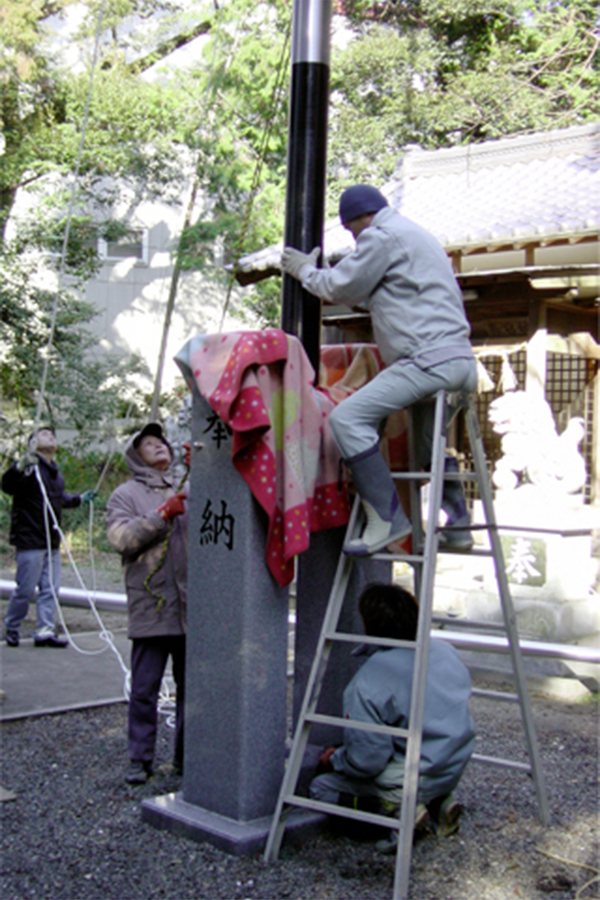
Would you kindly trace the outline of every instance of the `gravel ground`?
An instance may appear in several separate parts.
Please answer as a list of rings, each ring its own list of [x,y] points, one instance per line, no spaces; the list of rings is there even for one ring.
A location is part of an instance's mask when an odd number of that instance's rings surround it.
[[[392,897],[395,858],[377,853],[372,835],[346,834],[338,818],[332,831],[295,846],[284,845],[278,861],[267,866],[260,857],[232,857],[210,846],[159,831],[141,822],[141,800],[181,789],[181,780],[170,772],[173,733],[165,717],[160,723],[155,776],[143,787],[126,786],[123,776],[127,761],[125,704],[2,723],[2,786],[16,794],[15,800],[0,804],[2,814],[0,894],[4,900],[148,900],[154,898],[205,900],[380,900]],[[528,777],[475,763],[470,764],[456,793],[464,808],[460,833],[444,840],[428,834],[414,845],[409,896],[414,900],[598,899],[599,881],[587,885],[600,870],[598,840],[598,696],[571,703],[534,694],[533,706],[546,776],[551,814],[550,828],[539,825],[533,787]],[[478,751],[487,755],[524,759],[524,746],[519,707],[474,697],[471,706],[480,737]],[[96,629],[89,611],[65,608],[68,627],[74,632]],[[120,568],[112,565],[103,575],[103,589],[121,591]],[[108,628],[125,624],[121,613],[101,613]],[[25,637],[35,626],[33,609],[21,631]],[[474,676],[476,686],[486,686],[480,675]],[[67,571],[62,584],[71,583]]]
[[[141,799],[181,789],[181,781],[169,771],[173,735],[165,720],[160,723],[156,774],[146,786],[134,787],[124,784],[126,706],[115,706],[5,723],[2,727],[2,786],[16,793],[16,800],[3,803],[1,896],[6,900],[93,900],[146,900],[153,897],[201,900],[277,900],[281,898],[348,900],[392,898],[394,858],[378,854],[371,840],[332,831],[298,845],[283,848],[278,862],[268,865],[259,857],[233,858],[207,844],[200,844],[156,830],[140,821]],[[472,763],[466,772],[457,793],[465,808],[459,834],[442,840],[430,835],[418,841],[413,852],[410,897],[425,900],[477,900],[598,898],[598,883],[583,888],[598,870],[598,711],[595,697],[576,704],[534,696],[534,709],[548,785],[552,824],[546,829],[536,820],[536,805],[530,781],[522,775]],[[523,755],[519,708],[474,697],[471,708],[481,737],[480,752],[500,756]]]

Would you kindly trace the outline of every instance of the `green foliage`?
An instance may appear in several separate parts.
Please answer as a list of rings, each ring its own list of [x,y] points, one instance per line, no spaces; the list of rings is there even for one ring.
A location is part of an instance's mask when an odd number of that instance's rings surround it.
[[[279,327],[281,316],[281,284],[280,279],[265,279],[257,284],[252,292],[244,298],[244,305],[253,318],[258,318],[262,327]],[[241,310],[242,317],[245,312]]]
[[[24,425],[34,420],[37,407],[37,392],[40,388],[45,357],[48,361],[43,416],[51,425],[75,428],[81,445],[111,428],[118,405],[127,394],[131,375],[141,370],[140,361],[134,358],[126,360],[95,352],[96,341],[88,326],[97,314],[95,307],[81,299],[77,294],[64,288],[59,290],[52,273],[41,266],[39,253],[15,254],[6,246],[0,258],[0,396],[12,400],[15,418]],[[52,345],[48,346],[53,318],[54,330]]]
[[[175,175],[175,155],[172,141],[169,137],[177,129],[176,112],[169,103],[169,97],[158,85],[146,83],[130,73],[124,64],[114,63],[109,68],[96,71],[85,135],[80,172],[84,175],[95,177],[124,174],[131,178],[142,178],[146,191],[158,193],[167,181]],[[84,123],[84,115],[89,83],[89,72],[70,82],[70,88],[65,104],[65,116],[69,127],[64,129],[61,157],[66,170],[72,171],[75,167],[78,144],[73,138],[79,139]]]
[[[94,88],[86,115],[91,73],[63,71],[47,50],[44,17],[68,4],[56,1],[51,8],[40,2],[24,3],[6,0],[0,13],[0,121],[2,140],[0,171],[0,395],[9,405],[5,413],[21,427],[34,421],[45,361],[48,367],[41,415],[55,425],[76,429],[79,448],[109,433],[118,410],[137,401],[131,377],[143,370],[139,359],[112,356],[101,351],[91,329],[97,310],[76,292],[97,270],[99,262],[96,251],[98,237],[113,239],[127,229],[126,222],[116,222],[110,214],[116,191],[108,189],[105,175],[119,175],[132,180],[147,198],[159,194],[166,199],[175,177],[176,148],[170,133],[176,129],[168,94],[131,73],[113,46],[94,73]],[[9,240],[5,229],[19,188],[27,186],[32,197],[36,184],[41,186],[32,213],[14,220],[14,233]],[[107,3],[105,24],[124,14],[160,9],[161,3]],[[78,180],[61,182],[61,176],[74,174],[81,144],[83,148]],[[60,259],[67,227],[67,207],[69,211],[69,238],[64,259]],[[98,7],[90,6],[90,32],[97,21]]]
[[[45,50],[44,39],[48,9],[43,3],[23,3],[18,0],[5,0],[0,18],[0,122],[3,144],[0,171],[0,231],[3,237],[18,188],[33,183],[53,172],[67,174],[75,171],[84,123],[86,132],[79,172],[87,181],[80,187],[94,194],[95,179],[108,175],[126,175],[143,179],[147,193],[161,191],[174,175],[175,154],[171,134],[176,130],[176,112],[169,104],[169,96],[157,85],[145,82],[131,72],[114,50],[95,71],[88,118],[84,117],[90,82],[90,71],[77,74],[62,70]],[[96,24],[97,10],[90,6],[90,24]],[[118,3],[107,14],[107,22],[118,13]],[[52,11],[58,11],[67,4],[63,1],[53,4]],[[120,5],[129,11],[134,4],[126,3]]]
[[[108,551],[112,549],[108,543],[105,533],[105,511],[108,500],[113,490],[128,478],[129,474],[123,455],[119,453],[111,456],[97,451],[78,454],[62,447],[58,450],[56,461],[65,480],[65,490],[70,493],[81,493],[88,489],[95,489],[101,479],[97,497],[94,502],[94,510],[92,534],[93,545],[96,551]],[[64,511],[62,525],[72,547],[87,550],[89,542],[89,505],[82,504],[77,508]],[[10,526],[10,512],[12,504],[12,497],[0,491],[0,564],[10,565],[10,557],[3,564],[2,556],[9,556],[8,538]],[[1,470],[3,473],[22,450],[14,447],[12,452],[0,453]]]
[[[344,50],[335,50],[332,56],[328,154],[328,214],[335,215],[340,190],[349,183],[365,180],[385,181],[394,173],[402,146],[415,142],[428,149],[578,123],[597,116],[599,100],[596,11],[586,0],[568,0],[558,5],[550,0],[411,0],[372,4],[372,0],[351,0],[343,5],[357,36]],[[188,91],[190,98],[204,98],[201,129],[197,128],[198,114],[183,116],[184,139],[197,153],[199,179],[212,201],[181,241],[183,265],[211,270],[215,241],[225,262],[233,264],[238,257],[281,239],[284,223],[288,91],[277,92],[277,71],[284,55],[290,8],[278,4],[250,5],[244,0],[231,0],[205,51],[205,67],[196,71]],[[244,303],[270,325],[278,321],[280,283],[274,280],[252,288]]]
[[[179,240],[178,255],[182,270],[204,271],[214,267],[214,253],[215,245],[219,242],[231,252],[230,244],[235,240],[239,218],[235,213],[231,213],[226,210],[213,210],[209,217],[198,219],[183,230]]]
[[[207,200],[196,218],[181,234],[178,257],[183,270],[199,270],[225,287],[222,264],[233,266],[241,256],[280,239],[284,220],[287,131],[286,127],[289,66],[290,6],[282,0],[273,0],[257,5],[249,0],[233,0],[221,8],[204,51],[204,62],[187,77],[183,76],[172,90],[179,106],[178,136],[194,153],[198,183]],[[266,324],[279,320],[279,300],[270,284],[246,302],[248,311],[259,315]]]
[[[397,160],[399,147],[407,143],[419,143],[425,146],[433,146],[432,124],[428,119],[428,99],[434,86],[440,55],[438,46],[427,32],[403,35],[383,26],[373,26],[364,38],[353,43],[336,60],[332,68],[329,158],[330,180],[339,183],[371,180],[377,171],[377,180],[384,180],[392,174]]]
[[[20,255],[29,253],[33,250],[41,251],[43,257],[50,268],[54,262],[56,269],[63,263],[65,272],[73,278],[75,283],[86,280],[96,274],[101,264],[97,251],[97,240],[105,231],[87,215],[73,215],[69,224],[69,238],[65,248],[64,243],[67,222],[64,216],[59,218],[53,208],[49,213],[43,201],[36,210],[35,217],[22,222],[16,236],[10,244],[5,244],[2,251],[6,263],[10,259],[18,259]],[[65,252],[64,261],[61,257],[64,247]],[[57,200],[54,196],[52,203],[52,208]]]
[[[49,148],[53,143],[54,127],[63,121],[63,90],[55,80],[47,59],[40,49],[43,27],[43,4],[39,2],[24,4],[16,0],[4,0],[0,17],[0,120],[3,143],[2,164],[0,168],[0,231],[2,235],[18,187],[26,178],[29,182],[48,169]],[[57,2],[57,9],[64,5]]]
[[[106,537],[105,521],[106,517],[106,506],[113,490],[128,479],[130,475],[123,455],[119,453],[111,456],[97,452],[93,452],[77,455],[65,450],[59,450],[56,461],[64,478],[67,492],[81,493],[88,489],[95,489],[101,477],[97,496],[94,502],[92,522],[92,545],[95,552],[114,552]],[[76,508],[63,513],[63,528],[68,538],[70,547],[75,550],[87,551],[89,547],[90,507],[85,503]]]
[[[194,165],[201,205],[181,237],[176,257],[183,271],[197,269],[226,286],[223,264],[234,266],[238,258],[281,239],[284,223],[291,12],[290,0],[234,0],[206,7],[206,21],[187,18],[177,0],[104,0],[104,32],[87,122],[84,118],[91,73],[65,72],[43,47],[46,7],[39,1],[4,0],[0,16],[1,122],[4,145],[0,163],[0,229],[4,228],[18,188],[55,174],[73,173],[85,120],[85,139],[66,263],[69,273],[85,280],[95,268],[94,229],[113,235],[127,223],[112,220],[112,200],[105,176],[119,176],[137,197],[169,199],[180,185],[182,150]],[[332,55],[328,158],[328,213],[335,214],[340,189],[357,180],[385,181],[394,171],[402,147],[409,142],[432,148],[581,123],[600,115],[597,3],[587,0],[371,0],[345,0],[342,5],[355,38]],[[65,196],[57,191],[51,204],[41,198],[35,224],[23,225],[1,264],[6,283],[1,289],[4,346],[26,335],[22,351],[13,346],[11,360],[3,369],[1,391],[17,390],[18,381],[30,396],[40,367],[27,354],[43,352],[42,335],[49,317],[49,296],[42,287],[36,300],[26,280],[29,249],[59,242],[64,230]],[[196,68],[152,81],[141,77],[144,68],[199,32],[209,35]],[[58,337],[73,354],[76,342],[88,360],[91,349],[82,330],[86,312],[65,296],[61,301]],[[278,322],[280,281],[271,280],[249,291],[244,307],[270,325]],[[83,377],[83,365],[58,354],[53,360],[53,389],[67,392],[59,413],[81,423],[77,396],[58,375],[70,368],[74,382]],[[100,0],[90,0],[79,37],[94,38]],[[129,391],[114,401],[143,409],[144,399]],[[94,363],[87,366],[101,385],[113,384]],[[81,388],[95,417],[99,405]],[[21,416],[27,417],[22,394],[16,394]],[[108,401],[101,388],[95,393],[100,402]],[[56,0],[52,9],[63,9],[66,0]],[[134,48],[139,55],[133,63],[128,61]],[[140,25],[129,29],[134,13]]]
[[[481,141],[506,135],[578,124],[600,116],[600,80],[598,46],[597,4],[581,0],[565,0],[559,4],[550,0],[411,0],[373,4],[364,0],[349,0],[345,5],[357,36],[347,49],[335,53],[332,66],[331,126],[329,148],[329,184],[337,197],[341,188],[357,180],[383,181],[392,174],[401,147],[408,142],[431,148]]]
[[[122,401],[118,408],[116,417],[123,420],[123,434],[128,436],[134,433],[147,423],[154,393],[137,388],[129,393],[126,401]],[[163,422],[170,416],[176,417],[182,406],[184,398],[188,395],[189,390],[183,378],[179,376],[171,389],[160,393],[158,401],[157,419]]]

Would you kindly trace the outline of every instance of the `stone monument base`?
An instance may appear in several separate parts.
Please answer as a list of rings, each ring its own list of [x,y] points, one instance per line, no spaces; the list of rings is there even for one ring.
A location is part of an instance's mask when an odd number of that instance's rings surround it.
[[[546,599],[536,599],[521,596],[511,584],[511,592],[519,634],[521,638],[558,643],[568,643],[600,634],[600,606],[597,595],[565,601]],[[503,620],[500,604],[497,592],[490,592],[483,589],[477,590],[468,590],[464,597],[464,605],[468,619],[495,624],[501,624]]]
[[[181,792],[163,795],[142,802],[142,820],[152,826],[189,839],[199,843],[206,842],[231,855],[241,856],[258,854],[263,851],[270,831],[272,815],[245,822],[237,821],[184,801]],[[323,814],[301,809],[291,809],[287,815],[284,840],[294,842],[308,839],[326,828],[327,817]]]

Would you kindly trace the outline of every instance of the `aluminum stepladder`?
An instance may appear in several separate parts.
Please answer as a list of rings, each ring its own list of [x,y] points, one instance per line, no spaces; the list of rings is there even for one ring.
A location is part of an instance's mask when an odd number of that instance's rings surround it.
[[[438,525],[444,478],[476,481],[479,488],[491,550],[468,551],[493,557],[506,635],[517,693],[473,690],[473,694],[520,704],[529,763],[473,754],[472,761],[523,771],[534,779],[541,823],[549,824],[549,811],[545,783],[517,632],[515,616],[493,504],[492,493],[473,395],[440,392],[435,395],[434,429],[430,472],[416,472],[412,420],[409,414],[410,472],[394,474],[394,478],[410,480],[413,547],[423,547],[422,553],[401,554],[374,554],[371,559],[406,562],[414,566],[416,595],[419,602],[418,632],[415,643],[339,632],[337,628],[353,565],[360,564],[360,558],[340,555],[296,727],[289,757],[264,854],[266,862],[277,858],[285,829],[285,813],[288,807],[299,807],[399,830],[393,896],[394,900],[405,900],[408,895],[424,712],[426,679],[432,621],[433,592],[440,531]],[[406,739],[406,762],[403,795],[399,819],[322,802],[295,793],[312,723],[316,723],[392,735]],[[318,702],[332,646],[336,642],[376,645],[382,647],[411,647],[415,648],[409,729],[362,722],[316,712]],[[463,409],[474,465],[474,473],[444,474],[444,464],[449,407]],[[428,481],[430,486],[427,525],[423,539],[421,520],[420,485]],[[361,505],[358,495],[353,505],[345,541],[358,534]]]

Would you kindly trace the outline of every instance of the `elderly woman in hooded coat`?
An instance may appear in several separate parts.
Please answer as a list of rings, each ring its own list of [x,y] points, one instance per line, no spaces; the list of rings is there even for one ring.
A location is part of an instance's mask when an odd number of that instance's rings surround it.
[[[145,783],[151,775],[156,741],[158,696],[165,669],[170,655],[176,690],[176,715],[174,769],[181,774],[183,767],[183,730],[186,612],[187,590],[187,494],[177,488],[172,470],[173,452],[159,423],[149,423],[128,442],[125,455],[131,478],[112,493],[107,506],[106,530],[109,542],[121,554],[127,595],[128,635],[132,642],[128,737],[130,764],[125,780],[131,784]]]

